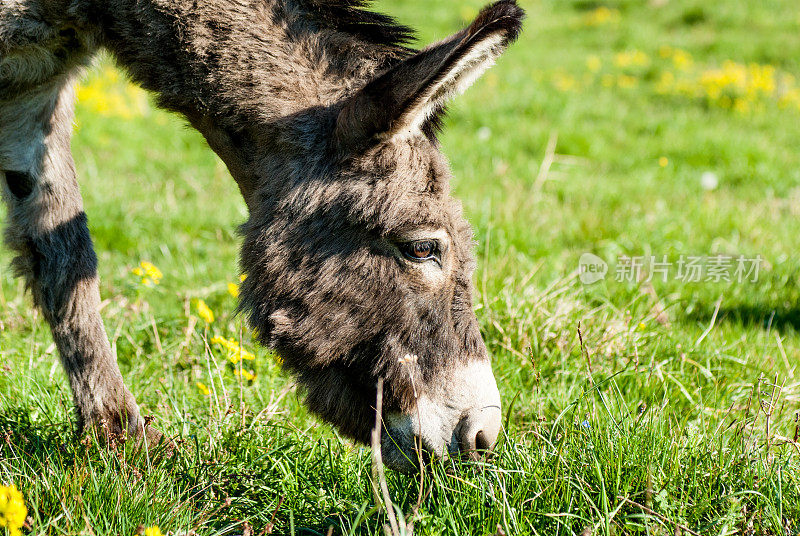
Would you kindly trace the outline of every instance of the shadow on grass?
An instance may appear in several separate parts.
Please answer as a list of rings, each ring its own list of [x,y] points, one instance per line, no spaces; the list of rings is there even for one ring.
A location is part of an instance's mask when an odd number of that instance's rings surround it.
[[[31,412],[28,408],[15,407],[0,409],[0,435],[3,439],[0,443],[0,458],[7,461],[24,456],[27,461],[44,459],[56,455],[66,458],[70,458],[70,451],[67,447],[67,442],[75,439],[70,422],[65,422],[48,424],[31,421]]]
[[[800,303],[778,303],[766,301],[762,302],[726,304],[723,302],[716,317],[715,324],[728,323],[741,325],[750,328],[771,329],[782,331],[789,329],[800,332]],[[712,303],[698,303],[692,312],[683,318],[687,321],[695,321],[701,324],[710,324],[715,312],[716,304]]]

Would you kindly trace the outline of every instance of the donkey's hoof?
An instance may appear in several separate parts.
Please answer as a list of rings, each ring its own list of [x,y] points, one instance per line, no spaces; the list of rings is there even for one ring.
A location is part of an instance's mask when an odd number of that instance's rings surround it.
[[[149,456],[158,459],[165,459],[171,457],[178,448],[175,442],[150,425],[149,423],[151,419],[147,419],[135,441],[136,451],[146,451]]]
[[[165,458],[171,456],[176,448],[175,443],[151,425],[152,417],[148,417],[144,419],[129,420],[123,427],[120,418],[102,419],[87,428],[83,441],[87,446],[93,442],[93,435],[98,444],[104,445],[108,448],[115,451],[122,449],[129,443],[133,445],[134,453],[144,453],[151,458]]]

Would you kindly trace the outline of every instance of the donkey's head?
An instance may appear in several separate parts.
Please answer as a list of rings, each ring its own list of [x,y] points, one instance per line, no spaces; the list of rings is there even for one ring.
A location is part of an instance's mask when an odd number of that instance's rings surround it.
[[[309,408],[353,438],[367,442],[375,421],[376,383],[383,377],[383,456],[389,466],[408,467],[419,450],[436,455],[492,448],[501,427],[500,397],[472,305],[471,280],[474,264],[472,233],[461,212],[460,204],[449,196],[450,170],[432,135],[447,99],[463,91],[501,54],[520,29],[523,12],[512,0],[504,0],[484,9],[467,29],[404,59],[338,104],[294,118],[295,142],[306,150],[295,158],[270,160],[268,173],[282,179],[251,204],[251,219],[245,226],[242,265],[248,276],[242,287],[242,306],[263,342],[276,349],[305,389]]]

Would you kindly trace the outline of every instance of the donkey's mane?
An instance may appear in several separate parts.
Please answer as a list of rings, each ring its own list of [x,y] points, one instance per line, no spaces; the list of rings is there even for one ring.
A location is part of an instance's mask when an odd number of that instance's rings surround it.
[[[411,28],[398,22],[394,17],[369,10],[373,0],[300,0],[307,11],[307,16],[313,21],[323,27],[348,34],[359,40],[391,49],[396,53],[388,58],[387,67],[411,55],[418,50],[409,46],[416,38],[416,32]],[[434,113],[422,126],[422,131],[431,142],[437,143],[437,135],[442,129],[447,109],[443,106]]]
[[[409,54],[415,51],[406,46],[415,39],[415,33],[410,27],[400,24],[393,17],[368,10],[371,0],[300,0],[301,5],[307,10],[308,17],[321,26],[348,34],[359,39],[370,43],[398,49]]]
[[[349,34],[355,38],[373,44],[393,49],[396,55],[387,63],[392,64],[416,52],[409,44],[416,40],[416,32],[411,28],[397,22],[394,17],[368,10],[373,0],[299,0],[309,19],[322,27]],[[436,143],[438,134],[442,129],[447,110],[445,106],[441,106],[422,124],[422,131],[429,140]]]

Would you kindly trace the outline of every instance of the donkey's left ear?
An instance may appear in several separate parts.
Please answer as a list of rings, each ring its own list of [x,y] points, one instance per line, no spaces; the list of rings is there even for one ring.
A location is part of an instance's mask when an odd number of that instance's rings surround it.
[[[445,40],[435,44],[402,61],[369,83],[346,101],[338,115],[335,134],[341,147],[353,149],[377,137],[384,139],[396,136],[414,136],[422,134],[428,124],[440,114],[449,98],[461,93],[484,72],[518,35],[525,12],[512,0],[501,0],[483,9],[469,27]]]

